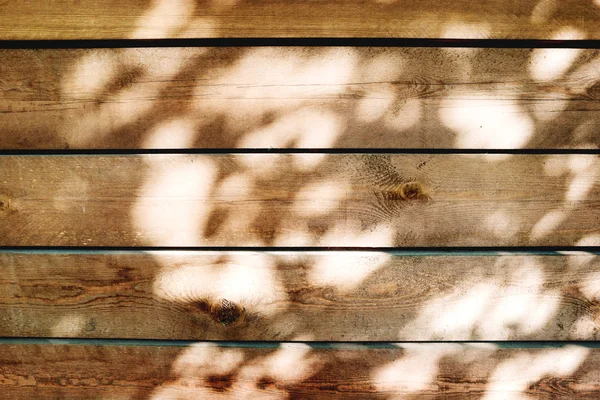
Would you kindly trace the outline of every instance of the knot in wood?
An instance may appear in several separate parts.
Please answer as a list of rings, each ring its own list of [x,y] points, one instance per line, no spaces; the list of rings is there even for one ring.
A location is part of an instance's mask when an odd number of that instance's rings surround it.
[[[6,196],[4,196],[0,195],[0,212],[4,211],[8,211],[10,207],[10,199]]]
[[[591,98],[600,100],[600,82],[595,82],[594,84],[587,89],[587,95]]]
[[[211,317],[217,322],[222,324],[226,326],[231,325],[241,320],[244,312],[244,308],[240,306],[233,302],[226,299],[221,299],[211,305],[210,312]]]
[[[426,198],[423,187],[420,183],[416,182],[408,182],[401,185],[399,189],[399,193],[400,197],[404,200],[415,200],[422,199]]]

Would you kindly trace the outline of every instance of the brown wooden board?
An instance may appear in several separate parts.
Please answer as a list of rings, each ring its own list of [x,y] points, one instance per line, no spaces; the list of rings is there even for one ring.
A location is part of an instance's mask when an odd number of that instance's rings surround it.
[[[419,154],[304,154],[187,155],[183,154],[55,156],[0,156],[0,246],[349,246],[354,247],[427,246],[594,246],[600,242],[600,157],[595,155]]]
[[[477,2],[472,0],[457,0],[450,2],[431,0],[417,0],[408,2],[391,0],[331,0],[321,1],[279,0],[217,0],[202,2],[186,0],[133,0],[125,2],[114,0],[85,1],[65,0],[43,2],[32,0],[8,0],[0,3],[0,39],[105,39],[144,38],[285,37],[352,37],[483,38],[534,39],[579,38],[600,39],[600,12],[597,1],[555,0]]]
[[[508,398],[565,399],[597,399],[600,395],[600,358],[598,349],[573,345],[545,348],[500,348],[492,344],[407,344],[384,348],[336,346],[311,347],[304,344],[225,346],[201,343],[187,346],[151,346],[36,344],[0,344],[0,398],[13,400],[37,398],[142,399],[285,399],[289,398],[316,399],[384,399],[399,398],[422,399],[504,399]]]
[[[448,340],[599,340],[600,313],[600,258],[594,254],[578,253],[563,255],[403,255],[379,252],[163,252],[10,252],[0,253],[0,336],[113,338],[201,340],[408,341]]]
[[[128,49],[0,50],[0,149],[177,148],[388,148],[597,149],[599,145],[600,54],[598,50],[564,49],[543,49],[295,47],[241,47],[237,48],[152,48]]]

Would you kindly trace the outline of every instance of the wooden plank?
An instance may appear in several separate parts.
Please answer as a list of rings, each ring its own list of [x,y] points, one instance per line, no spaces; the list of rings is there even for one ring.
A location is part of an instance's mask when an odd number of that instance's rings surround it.
[[[0,50],[0,149],[127,148],[487,148],[503,149],[526,148],[597,148],[600,144],[598,102],[600,98],[600,52],[596,50],[554,49],[373,48],[176,48],[41,50]]]
[[[547,255],[469,255],[403,256],[377,252],[262,253],[258,252],[123,252],[45,253],[9,252],[0,254],[0,336],[113,338],[199,340],[239,340],[392,341],[465,340],[599,340],[600,256],[580,253],[565,256]]]
[[[551,39],[567,36],[595,39],[600,38],[600,14],[597,3],[590,1],[584,2],[575,0],[522,2],[511,0],[496,1],[492,4],[467,0],[444,2],[432,0],[418,0],[409,2],[353,0],[301,1],[278,0],[197,2],[182,0],[133,0],[125,3],[114,0],[87,1],[61,0],[41,3],[34,0],[7,0],[0,5],[0,39],[92,39],[145,38],[282,37],[361,37],[468,38]]]
[[[155,154],[139,156],[0,156],[0,221],[0,245],[11,246],[413,246],[597,246],[600,239],[600,160],[598,155],[420,154],[258,154],[218,155]]]
[[[596,399],[600,394],[600,349],[573,345],[545,348],[500,348],[492,344],[406,344],[383,348],[361,347],[314,348],[301,343],[258,347],[217,346],[213,344],[200,343],[183,347],[59,345],[37,344],[13,344],[0,346],[0,396],[14,400],[36,398],[181,399],[281,399],[285,398],[320,399],[346,398],[361,399],[413,398],[418,399],[506,399],[527,398]]]

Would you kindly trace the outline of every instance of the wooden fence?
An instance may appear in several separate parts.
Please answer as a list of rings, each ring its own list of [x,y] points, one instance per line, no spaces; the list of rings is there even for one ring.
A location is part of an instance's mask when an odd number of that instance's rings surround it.
[[[0,399],[510,399],[600,399],[600,99],[600,1],[495,1],[297,0],[9,1],[0,2]]]

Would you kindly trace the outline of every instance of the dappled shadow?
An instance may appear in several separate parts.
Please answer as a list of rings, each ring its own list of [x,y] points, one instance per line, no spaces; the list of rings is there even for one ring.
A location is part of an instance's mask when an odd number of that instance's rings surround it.
[[[186,48],[1,51],[7,62],[0,65],[0,145],[4,148],[146,148],[150,149],[327,148],[598,149],[600,54],[595,50],[559,49],[358,48],[268,48]],[[284,154],[3,157],[0,184],[0,229],[2,245],[123,246],[338,246],[361,247],[518,246],[600,246],[600,161],[595,154],[476,154],[317,154]],[[0,280],[2,302],[10,309],[3,317],[3,336],[102,337],[171,339],[300,341],[597,340],[600,306],[600,278],[596,254],[399,256],[389,253],[179,253],[167,251],[128,255],[64,255],[31,261],[31,255],[4,255]],[[344,395],[351,398],[498,398],[545,394],[594,398],[598,390],[598,359],[589,348],[503,349],[440,344],[407,346],[403,349],[334,350],[295,345],[264,349],[195,346],[173,350],[159,368],[166,375],[126,398],[323,398]],[[152,35],[185,36],[202,24],[207,31],[219,32],[218,20],[201,11],[245,13],[242,1],[205,5],[159,2],[139,21],[131,37]],[[534,24],[547,23],[562,5],[549,1],[521,6]],[[586,26],[575,22],[556,31],[556,39],[587,37]],[[458,18],[443,36],[456,37],[479,25]],[[460,1],[446,6],[458,15],[465,3]],[[381,11],[400,4],[381,2]],[[160,25],[170,11],[172,24]]]
[[[11,60],[0,67],[3,83],[0,143],[5,148],[227,148],[257,147],[324,148],[596,148],[600,142],[597,131],[598,65],[600,58],[596,50],[555,49],[362,48],[293,48],[183,48],[2,51],[3,59]]]
[[[5,345],[0,356],[0,372],[5,373],[3,393],[17,400],[29,396],[122,399],[270,399],[326,399],[343,397],[353,399],[434,399],[461,398],[475,399],[580,398],[590,399],[597,398],[598,386],[597,368],[598,356],[594,349],[579,345],[543,348],[517,347],[498,345],[426,344],[409,344],[384,346],[340,345],[270,344],[250,347],[237,345],[195,344],[184,347],[167,346],[151,348],[140,346],[69,346],[58,343],[52,345]],[[52,364],[53,374],[49,377],[33,360],[44,365]]]
[[[29,0],[0,2],[0,21],[4,29],[0,34],[1,39],[90,39],[143,38],[284,37],[373,37],[451,38],[550,39],[569,29],[576,29],[582,38],[598,39],[599,3],[593,0],[496,1],[491,4],[466,0],[443,2],[432,0],[414,0],[409,2],[396,0],[339,0],[317,1],[261,0],[137,0],[125,3],[116,0],[82,1],[64,0],[46,3]]]

